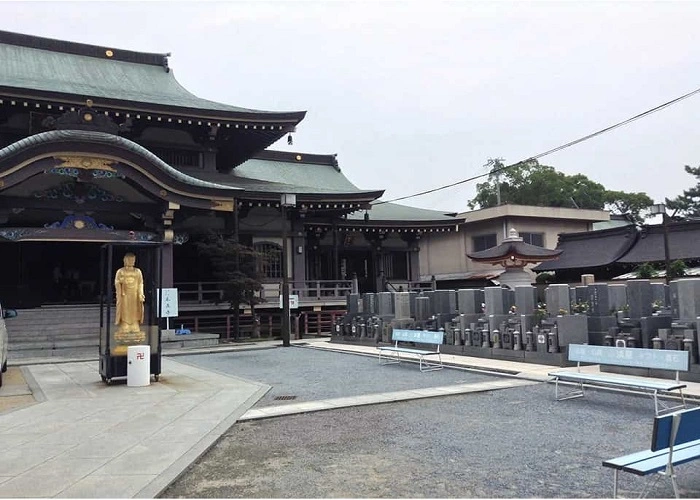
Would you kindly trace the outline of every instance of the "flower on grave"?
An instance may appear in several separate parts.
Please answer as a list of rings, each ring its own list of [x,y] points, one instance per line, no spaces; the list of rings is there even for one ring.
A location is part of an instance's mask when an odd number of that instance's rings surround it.
[[[663,301],[661,300],[654,300],[651,305],[653,312],[657,312],[662,309],[665,305]]]
[[[587,313],[589,309],[589,305],[588,302],[583,301],[580,301],[573,303],[572,301],[571,306],[571,310],[575,313]]]
[[[482,312],[483,313],[487,312],[486,311],[486,305],[487,304],[483,303],[481,304]]]
[[[538,322],[546,318],[547,317],[547,313],[546,304],[541,302],[539,302],[536,309],[533,312]]]
[[[510,308],[509,312],[512,316],[513,315],[517,314],[517,307],[516,305],[512,305]]]

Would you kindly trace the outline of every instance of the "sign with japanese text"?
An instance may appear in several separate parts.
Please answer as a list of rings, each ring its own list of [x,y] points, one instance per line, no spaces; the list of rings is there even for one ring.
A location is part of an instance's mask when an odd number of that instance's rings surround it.
[[[160,317],[164,318],[177,317],[178,315],[178,288],[164,288],[159,290],[160,312]]]

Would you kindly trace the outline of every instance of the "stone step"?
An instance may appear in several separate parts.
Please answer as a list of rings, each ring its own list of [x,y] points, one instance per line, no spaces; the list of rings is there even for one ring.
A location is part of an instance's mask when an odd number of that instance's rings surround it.
[[[56,333],[34,332],[26,332],[8,337],[8,343],[10,344],[18,342],[43,342],[59,340],[75,340],[89,338],[99,338],[99,331],[93,329],[92,329],[81,332],[73,332],[69,333],[61,332]]]
[[[66,340],[27,342],[14,342],[8,343],[8,351],[34,350],[53,349],[68,349],[80,347],[90,347],[94,346],[96,350],[99,345],[99,338],[92,339],[86,338],[88,339]]]

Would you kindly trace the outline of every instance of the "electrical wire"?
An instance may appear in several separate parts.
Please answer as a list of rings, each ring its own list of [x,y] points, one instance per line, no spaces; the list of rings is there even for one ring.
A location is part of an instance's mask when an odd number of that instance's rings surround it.
[[[372,204],[377,205],[399,201],[432,193],[446,189],[485,177],[521,165],[537,160],[543,157],[570,147],[608,132],[654,113],[688,98],[696,94],[700,93],[700,87],[698,89],[666,102],[660,105],[638,114],[632,117],[582,137],[515,163],[498,168],[485,173],[474,176],[449,184],[417,193],[384,201],[379,201]]]

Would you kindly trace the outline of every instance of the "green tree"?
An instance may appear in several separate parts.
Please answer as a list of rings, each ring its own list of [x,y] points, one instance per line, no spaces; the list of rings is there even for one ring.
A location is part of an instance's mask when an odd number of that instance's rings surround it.
[[[653,277],[656,271],[654,266],[647,262],[641,264],[635,269],[635,273],[637,278],[645,279],[649,279]]]
[[[684,170],[689,174],[694,176],[699,181],[695,186],[683,191],[683,194],[671,200],[667,198],[665,202],[668,208],[675,214],[687,217],[700,217],[700,166],[695,168],[685,165]]]
[[[685,276],[687,268],[687,266],[683,260],[675,260],[669,264],[668,276],[669,280],[679,278]]]
[[[642,212],[653,202],[645,193],[628,193],[620,191],[607,191],[603,185],[591,180],[582,174],[569,175],[559,172],[552,167],[539,164],[536,160],[518,163],[507,168],[501,158],[488,160],[486,166],[490,169],[488,178],[485,182],[477,184],[477,195],[467,203],[471,209],[493,207],[503,203],[555,207],[566,207],[588,209],[607,209],[616,214],[628,214],[637,221],[643,221]]]
[[[606,191],[605,196],[605,208],[613,213],[630,216],[636,223],[642,223],[645,217],[641,215],[648,211],[649,207],[653,204],[653,200],[645,193],[629,193],[621,191]]]
[[[234,339],[239,337],[239,314],[241,305],[249,305],[255,320],[255,305],[263,301],[258,294],[262,289],[262,276],[259,265],[264,256],[255,250],[236,241],[232,236],[213,232],[209,232],[195,243],[198,253],[204,258],[209,259],[216,280],[222,282],[223,300],[229,302],[234,314]]]

